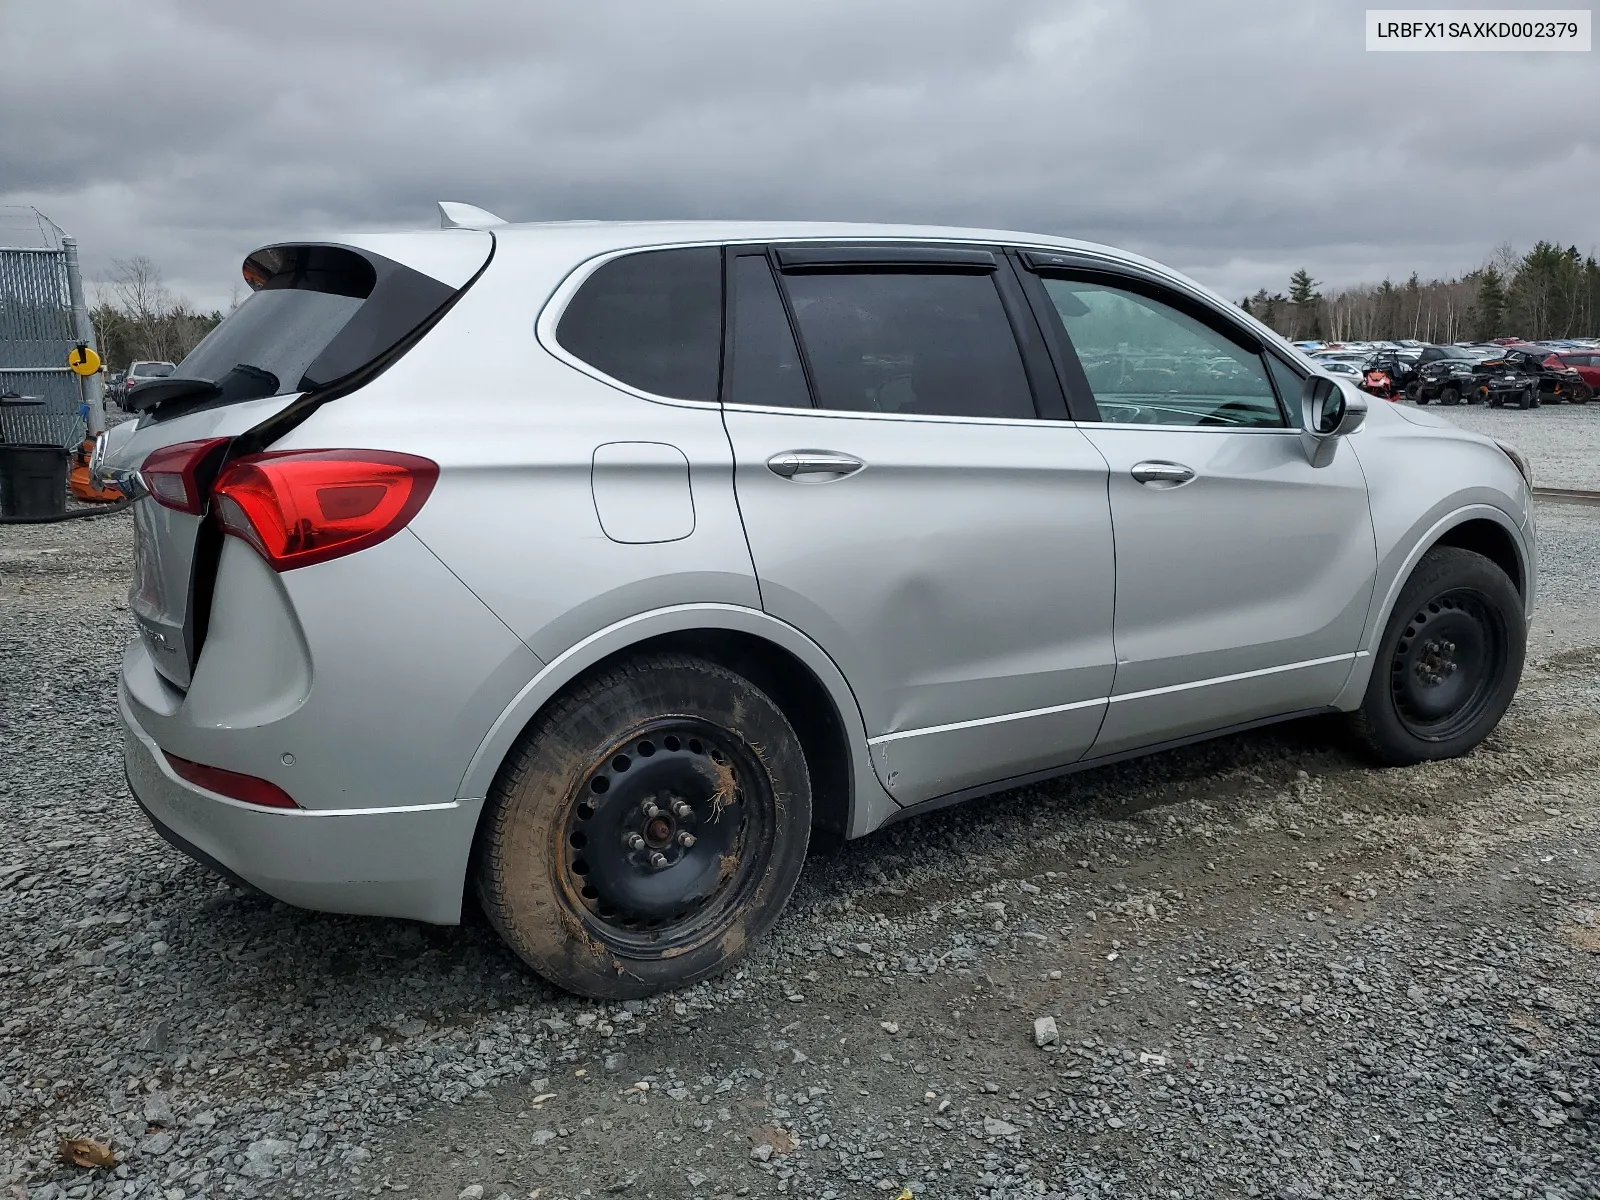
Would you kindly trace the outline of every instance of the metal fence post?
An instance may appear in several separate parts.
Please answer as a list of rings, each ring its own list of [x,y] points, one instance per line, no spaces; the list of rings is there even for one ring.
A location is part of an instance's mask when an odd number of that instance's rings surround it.
[[[62,240],[76,338],[98,352],[95,332],[88,312],[75,237],[62,236]],[[106,429],[103,397],[103,373],[96,373],[83,380],[89,412],[87,418],[87,432],[91,438]]]

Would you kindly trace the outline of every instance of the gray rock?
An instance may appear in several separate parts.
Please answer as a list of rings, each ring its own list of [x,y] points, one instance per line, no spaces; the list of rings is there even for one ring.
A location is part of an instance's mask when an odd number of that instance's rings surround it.
[[[172,1108],[169,1094],[165,1092],[154,1092],[145,1098],[143,1106],[143,1115],[146,1122],[153,1125],[170,1126],[177,1122]]]
[[[270,1178],[277,1174],[281,1165],[292,1155],[295,1148],[294,1143],[285,1140],[268,1138],[251,1142],[245,1152],[246,1162],[240,1169],[241,1174],[256,1178]]]
[[[170,1024],[166,1018],[158,1018],[149,1027],[139,1043],[139,1050],[148,1053],[164,1053],[169,1049],[170,1041]]]
[[[175,1135],[168,1131],[163,1130],[151,1135],[140,1142],[138,1148],[141,1153],[153,1156],[165,1155],[173,1146],[176,1140]]]
[[[1059,1032],[1057,1024],[1053,1016],[1047,1015],[1034,1019],[1034,1040],[1037,1047],[1041,1048],[1057,1043],[1059,1039]]]

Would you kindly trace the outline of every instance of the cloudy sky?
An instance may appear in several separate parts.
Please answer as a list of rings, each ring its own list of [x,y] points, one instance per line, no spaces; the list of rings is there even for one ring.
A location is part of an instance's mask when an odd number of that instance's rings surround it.
[[[712,216],[929,221],[1029,229],[1112,242],[1158,257],[1233,296],[1286,283],[1298,265],[1330,284],[1455,272],[1482,263],[1497,244],[1548,237],[1589,250],[1600,244],[1600,57],[1588,54],[1377,54],[1364,51],[1363,4],[1336,0],[541,0],[0,0],[0,204],[34,204],[79,238],[89,276],[103,276],[117,257],[150,256],[175,288],[205,306],[227,303],[244,253],[261,242],[328,227],[397,228],[433,223],[436,198],[468,200],[513,219]]]

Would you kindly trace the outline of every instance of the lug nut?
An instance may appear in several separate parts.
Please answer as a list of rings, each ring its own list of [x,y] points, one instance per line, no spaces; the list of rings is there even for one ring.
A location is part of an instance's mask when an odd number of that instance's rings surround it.
[[[645,840],[637,831],[624,835],[624,841],[629,850],[636,852],[643,849],[645,845]]]
[[[678,819],[683,820],[688,819],[693,816],[693,810],[689,804],[680,799],[673,803],[672,808],[674,814]]]
[[[645,800],[641,806],[644,815],[648,818],[654,818],[660,815],[661,811],[657,804],[651,800]]]
[[[658,870],[662,870],[668,865],[668,861],[664,855],[659,851],[654,851],[650,856],[649,862],[653,869]]]
[[[697,842],[695,836],[685,831],[680,831],[677,836],[677,841],[680,846],[686,849],[690,848]]]

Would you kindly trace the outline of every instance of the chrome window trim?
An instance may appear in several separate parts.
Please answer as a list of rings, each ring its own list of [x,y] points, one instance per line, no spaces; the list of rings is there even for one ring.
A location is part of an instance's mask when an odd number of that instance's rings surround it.
[[[724,408],[720,401],[705,401],[665,396],[634,387],[599,370],[562,347],[556,337],[556,328],[573,296],[595,271],[612,260],[632,254],[661,250],[733,246],[818,243],[822,244],[903,242],[923,245],[986,246],[1061,252],[1061,248],[983,237],[950,237],[873,234],[719,238],[628,245],[600,252],[573,265],[547,298],[534,322],[535,339],[543,350],[562,363],[602,383],[640,399],[676,407],[718,410]],[[790,407],[729,404],[726,408],[756,412],[810,413],[821,416],[852,416],[870,419],[908,420],[1038,426],[1043,419],[956,417],[943,418],[912,414],[853,413],[844,410],[798,409]],[[1112,256],[1079,251],[1112,265],[1121,261]],[[1050,420],[1049,424],[1077,424]]]
[[[671,397],[647,392],[608,375],[563,348],[554,336],[561,317],[576,291],[604,264],[627,255],[659,250],[733,246],[818,243],[823,244],[905,242],[909,243],[984,246],[1052,253],[1072,253],[1116,269],[1139,266],[1110,253],[983,237],[943,237],[864,234],[854,236],[816,235],[789,237],[718,238],[628,245],[600,252],[573,265],[547,298],[535,321],[535,337],[542,349],[567,366],[617,390],[646,401],[680,408],[757,413],[942,424],[972,424],[1035,428],[1041,425],[1140,430],[1190,431],[1210,433],[1299,434],[1295,426],[1263,427],[1230,427],[1076,421],[1047,418],[998,418],[886,413],[742,404]],[[1216,302],[1160,272],[1162,283],[1216,310]]]

